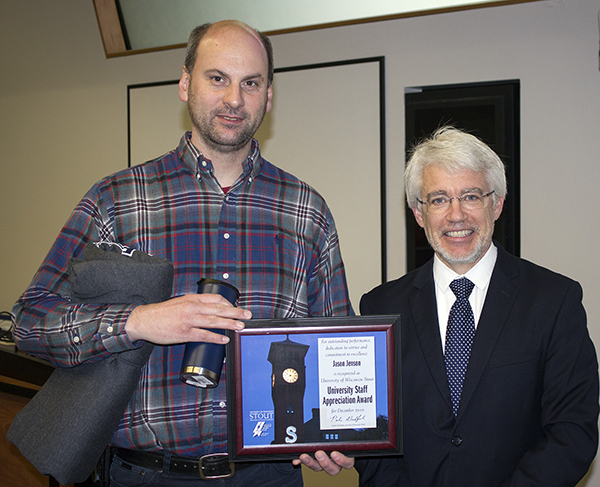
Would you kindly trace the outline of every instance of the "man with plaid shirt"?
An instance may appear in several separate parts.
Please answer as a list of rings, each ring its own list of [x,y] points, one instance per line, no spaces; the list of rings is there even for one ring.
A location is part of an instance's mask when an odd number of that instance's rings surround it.
[[[227,451],[225,373],[216,389],[197,388],[183,383],[179,377],[185,342],[226,343],[227,338],[208,329],[240,330],[248,318],[285,318],[352,314],[334,220],[323,198],[309,186],[264,160],[253,136],[271,106],[273,70],[272,48],[268,39],[239,21],[225,21],[198,27],[191,34],[179,88],[180,99],[188,104],[193,129],[184,135],[176,149],[155,160],[114,174],[97,183],[78,204],[30,285],[15,306],[17,343],[21,350],[50,360],[56,366],[69,367],[101,360],[111,354],[136,348],[148,341],[157,345],[142,373],[142,378],[111,441],[117,452],[111,466],[111,485],[152,485],[214,485],[215,481],[184,473],[186,462],[196,466],[199,458]],[[81,254],[86,243],[97,241],[115,242],[172,261],[175,271],[172,299],[162,303],[146,305],[82,305],[69,302],[67,261]],[[302,486],[301,470],[287,462],[245,465],[224,481],[225,485]],[[240,289],[239,307],[233,307],[220,295],[196,294],[196,282],[203,277],[225,281]]]

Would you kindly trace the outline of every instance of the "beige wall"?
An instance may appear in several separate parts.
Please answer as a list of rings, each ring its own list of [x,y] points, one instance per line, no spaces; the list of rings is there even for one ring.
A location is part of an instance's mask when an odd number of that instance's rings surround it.
[[[598,2],[594,0],[549,0],[540,2],[274,36],[275,60],[278,67],[372,56],[386,55],[389,259],[388,274],[391,278],[404,273],[404,245],[401,180],[404,122],[403,92],[405,87],[518,78],[521,82],[522,170],[522,256],[579,280],[583,286],[591,333],[596,343],[600,343],[600,260],[595,252],[600,233],[596,196],[600,180],[600,73],[598,69]],[[0,260],[0,310],[7,310],[23,291],[74,205],[96,179],[126,166],[126,85],[177,78],[184,52],[176,50],[106,60],[103,51],[91,2],[62,0],[1,0],[0,5],[0,44],[2,64],[0,71]],[[600,486],[600,472],[593,471],[587,486]]]

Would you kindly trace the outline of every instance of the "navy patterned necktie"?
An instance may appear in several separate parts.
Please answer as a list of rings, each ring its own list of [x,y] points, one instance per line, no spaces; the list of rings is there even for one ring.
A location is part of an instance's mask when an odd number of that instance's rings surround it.
[[[475,285],[465,277],[451,281],[450,286],[457,299],[452,306],[449,314],[445,345],[445,361],[453,408],[454,415],[457,415],[463,384],[475,331],[474,314],[468,299]]]

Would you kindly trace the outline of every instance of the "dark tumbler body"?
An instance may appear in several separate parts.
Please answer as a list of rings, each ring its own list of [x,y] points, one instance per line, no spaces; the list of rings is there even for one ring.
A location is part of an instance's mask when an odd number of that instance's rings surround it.
[[[190,342],[186,346],[181,368],[180,377],[183,382],[193,386],[207,388],[212,388],[218,385],[225,355],[225,345],[201,342]],[[232,305],[236,306],[239,298],[239,291],[233,286],[225,282],[213,279],[201,279],[198,283],[198,294],[208,293],[221,295],[227,299]],[[212,329],[210,331],[216,333],[224,334],[224,330],[216,329]]]

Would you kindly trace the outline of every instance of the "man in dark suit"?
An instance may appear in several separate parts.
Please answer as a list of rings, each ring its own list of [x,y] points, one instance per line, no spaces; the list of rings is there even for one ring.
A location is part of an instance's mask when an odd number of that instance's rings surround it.
[[[415,148],[405,171],[406,196],[419,225],[423,227],[436,256],[430,262],[399,279],[379,286],[362,297],[361,314],[401,314],[404,456],[397,458],[356,459],[361,486],[464,487],[524,486],[575,486],[588,470],[598,446],[598,368],[595,350],[588,334],[580,284],[568,278],[506,253],[492,238],[494,223],[501,213],[506,191],[504,167],[497,155],[476,137],[446,126]],[[304,455],[299,459],[309,467],[335,475],[341,467],[350,468],[355,460],[334,452],[330,458],[318,451],[314,459]],[[468,289],[467,296],[460,296],[453,281]]]

